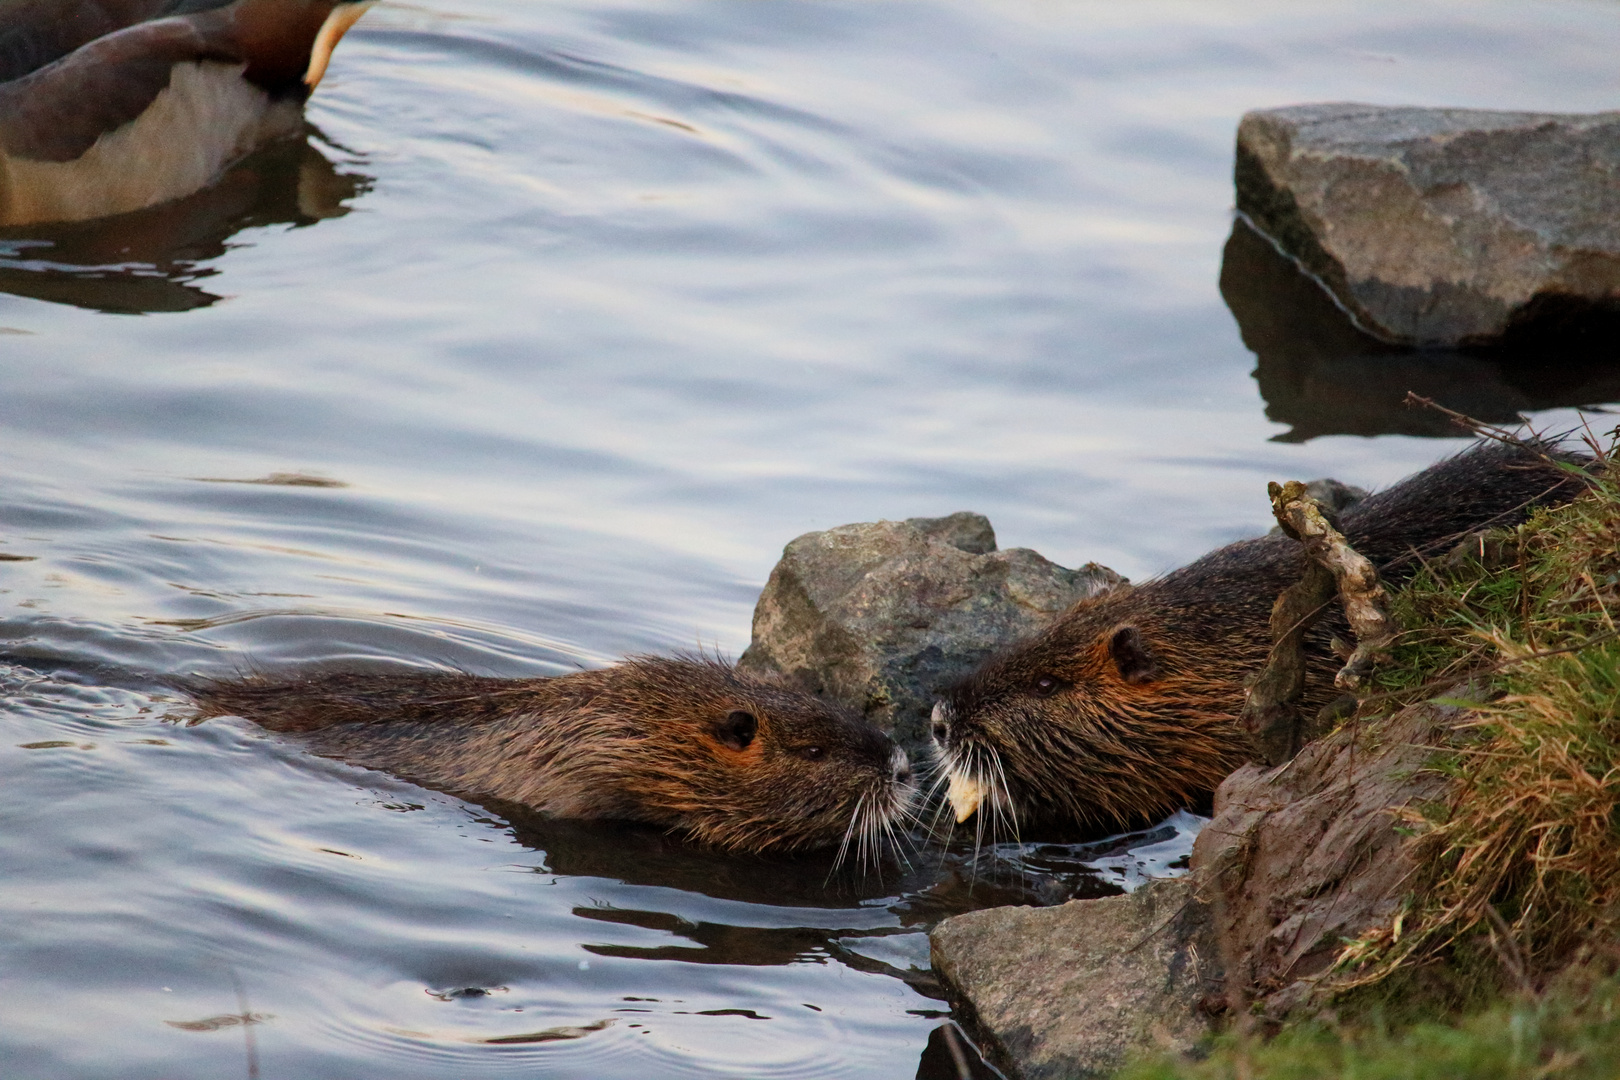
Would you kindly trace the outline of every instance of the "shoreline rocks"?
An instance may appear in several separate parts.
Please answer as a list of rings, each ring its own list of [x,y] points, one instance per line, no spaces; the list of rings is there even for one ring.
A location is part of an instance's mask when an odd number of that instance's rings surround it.
[[[1078,900],[1050,908],[991,908],[945,919],[930,933],[932,963],[990,1051],[1010,1073],[1028,1080],[1107,1076],[1134,1054],[1194,1054],[1218,1015],[1273,1026],[1325,1005],[1335,989],[1331,969],[1345,943],[1391,922],[1400,912],[1421,854],[1402,833],[1403,812],[1444,797],[1450,781],[1425,763],[1451,739],[1464,710],[1426,702],[1384,719],[1349,725],[1307,746],[1291,761],[1274,769],[1250,763],[1233,773],[1216,792],[1216,815],[1195,840],[1190,875],[1157,880],[1126,896]]]
[[[973,1014],[974,1023],[1004,1064],[1025,1080],[1066,1080],[1108,1076],[1135,1051],[1189,1052],[1210,1029],[1203,1002],[1221,978],[1220,958],[1208,905],[1200,901],[1192,879],[1157,880],[1126,896],[1074,901],[1051,908],[1006,907],[985,909],[944,920],[930,934],[932,965]]]
[[[1550,336],[1568,344],[1608,342],[1620,322],[1620,112],[1583,115],[1321,104],[1249,112],[1239,125],[1235,172],[1237,210],[1320,281],[1361,328],[1386,341],[1415,346],[1473,346],[1522,342]]]
[[[1465,711],[1429,702],[1404,709],[1388,719],[1350,724],[1304,747],[1294,759],[1273,769],[1252,763],[1237,770],[1216,791],[1215,816],[1195,842],[1191,867],[1201,895],[1211,902],[1212,921],[1226,972],[1225,1005],[1234,1014],[1276,1023],[1294,1011],[1320,1002],[1331,992],[1330,969],[1345,943],[1391,921],[1401,909],[1419,854],[1401,832],[1403,811],[1443,798],[1449,778],[1425,766],[1438,747],[1446,745]]]
[[[967,673],[999,647],[1040,628],[1076,602],[1126,580],[1094,562],[1077,569],[1064,568],[1025,548],[998,550],[992,524],[982,515],[963,512],[943,517],[846,525],[801,536],[788,543],[755,608],[752,642],[737,664],[751,673],[782,676],[806,690],[851,705],[913,752],[927,743],[929,713],[938,688]]]

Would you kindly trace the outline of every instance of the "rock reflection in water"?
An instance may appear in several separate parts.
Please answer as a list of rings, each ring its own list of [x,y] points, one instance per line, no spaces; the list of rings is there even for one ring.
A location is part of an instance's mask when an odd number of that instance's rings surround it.
[[[616,822],[578,822],[547,818],[507,804],[485,805],[513,828],[515,840],[544,854],[543,872],[665,888],[731,902],[765,906],[804,916],[769,928],[692,920],[668,911],[634,910],[606,905],[575,908],[573,914],[584,919],[661,931],[681,942],[647,946],[588,944],[586,950],[603,956],[756,967],[830,958],[856,970],[899,978],[926,996],[942,997],[942,990],[928,965],[926,931],[943,918],[995,905],[1045,905],[1118,894],[1153,876],[1176,876],[1183,869],[1194,838],[1206,819],[1183,812],[1150,829],[1082,843],[998,844],[980,847],[967,835],[939,843],[918,830],[906,851],[893,853],[879,868],[838,865],[832,852],[745,856],[698,848],[651,827]],[[887,909],[898,923],[886,929],[843,926],[833,913],[855,909]]]
[[[1459,433],[1444,416],[1404,404],[1409,390],[1481,420],[1512,424],[1526,411],[1620,401],[1620,370],[1613,365],[1620,344],[1603,336],[1564,334],[1520,338],[1495,351],[1415,350],[1386,343],[1358,329],[1320,286],[1243,219],[1238,217],[1225,247],[1219,288],[1247,346],[1257,357],[1256,377],[1269,419],[1293,426],[1273,441],[1302,442],[1325,434],[1455,436]]]
[[[1041,905],[1120,894],[1151,876],[1173,876],[1205,819],[1182,811],[1153,828],[1076,843],[976,844],[971,834],[952,837],[942,843],[918,828],[902,850],[890,853],[879,867],[839,864],[833,851],[743,856],[695,846],[654,827],[618,822],[583,822],[549,818],[510,804],[484,803],[499,818],[491,824],[509,824],[517,841],[545,853],[545,871],[569,876],[610,878],[628,884],[670,887],[727,901],[811,909],[846,909],[853,906],[882,905],[902,913],[902,925],[925,927],[947,917],[997,904]],[[778,963],[785,957],[751,958],[738,955],[724,961],[745,964]]]
[[[932,1032],[919,1064],[915,1080],[1005,1080],[1005,1074],[985,1061],[971,1039],[954,1023],[948,1022],[941,1025]]]
[[[315,144],[332,145],[307,124],[305,137],[271,144],[236,163],[213,185],[183,199],[139,211],[87,222],[0,228],[0,292],[109,313],[131,314],[186,311],[214,304],[221,297],[196,284],[216,272],[206,263],[224,254],[232,237],[248,228],[281,225],[300,227],[348,213],[347,202],[368,190],[372,178],[333,163]]]

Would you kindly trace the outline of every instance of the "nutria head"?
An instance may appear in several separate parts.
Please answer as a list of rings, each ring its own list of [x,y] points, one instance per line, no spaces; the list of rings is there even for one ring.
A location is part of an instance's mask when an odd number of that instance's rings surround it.
[[[1081,602],[1044,631],[1011,647],[944,692],[933,711],[932,738],[950,804],[959,823],[977,812],[999,827],[1051,826],[1093,829],[1136,823],[1172,811],[1209,792],[1245,758],[1245,740],[1234,722],[1243,697],[1237,671],[1253,650],[1240,648],[1207,622],[1161,604],[1157,584],[1120,588]]]
[[[760,852],[843,846],[875,857],[881,841],[909,819],[916,790],[907,756],[881,731],[834,704],[777,683],[742,675],[727,663],[703,657],[638,657],[613,666],[553,678],[510,680],[451,673],[410,672],[319,673],[299,678],[190,681],[181,684],[206,716],[235,714],[273,730],[296,734],[315,752],[388,771],[438,790],[513,803],[561,817],[651,822],[722,848]]]
[[[635,719],[634,764],[616,750],[604,755],[613,784],[633,797],[644,819],[662,821],[707,844],[753,851],[802,849],[840,845],[864,857],[908,818],[916,790],[907,756],[886,734],[837,705],[781,684],[741,674],[728,664],[708,659],[642,657],[596,672],[565,677],[560,683],[597,674],[601,690],[587,708]]]

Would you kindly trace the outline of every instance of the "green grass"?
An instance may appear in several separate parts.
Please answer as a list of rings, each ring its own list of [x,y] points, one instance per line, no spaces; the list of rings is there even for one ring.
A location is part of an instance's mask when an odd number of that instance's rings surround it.
[[[1501,1002],[1455,1023],[1424,1022],[1397,1028],[1376,1024],[1345,1026],[1314,1022],[1287,1029],[1269,1042],[1231,1035],[1218,1037],[1205,1060],[1163,1059],[1137,1062],[1123,1070],[1119,1080],[1367,1080],[1613,1080],[1620,1075],[1620,979],[1587,976],[1585,968],[1542,996]]]

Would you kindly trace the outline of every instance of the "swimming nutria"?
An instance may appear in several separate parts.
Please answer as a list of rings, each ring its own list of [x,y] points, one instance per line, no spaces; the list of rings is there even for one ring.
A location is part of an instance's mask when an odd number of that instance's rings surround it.
[[[960,822],[980,808],[1020,824],[1093,828],[1151,820],[1206,795],[1250,755],[1247,739],[1237,722],[1244,700],[1243,681],[1263,664],[1270,648],[1269,615],[1280,590],[1301,579],[1301,545],[1281,535],[1233,543],[1161,578],[1081,601],[1039,634],[1014,645],[948,690],[934,708],[933,741],[949,780],[948,797]],[[1410,552],[1434,554],[1468,531],[1520,522],[1531,505],[1568,501],[1579,483],[1529,451],[1490,445],[1452,457],[1348,508],[1341,516],[1342,531],[1393,585],[1409,577],[1419,563]],[[1331,635],[1347,633],[1335,609],[1308,636],[1309,667],[1304,708],[1314,710],[1336,697]]]
[[[446,673],[326,673],[275,680],[262,677],[183,684],[200,708],[200,716],[239,715],[273,731],[295,733],[316,753],[391,772],[433,788],[520,804],[560,817],[621,819],[652,823],[723,848],[756,852],[855,844],[863,854],[909,815],[915,788],[905,753],[880,731],[824,700],[739,673],[728,664],[711,659],[638,657],[610,667],[551,678],[505,679]]]

